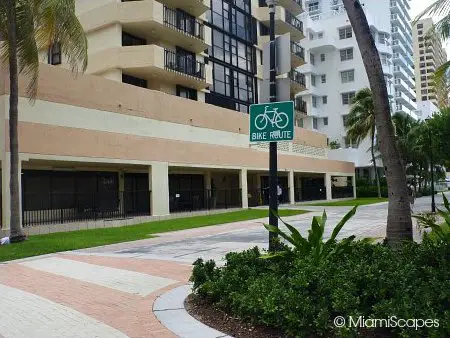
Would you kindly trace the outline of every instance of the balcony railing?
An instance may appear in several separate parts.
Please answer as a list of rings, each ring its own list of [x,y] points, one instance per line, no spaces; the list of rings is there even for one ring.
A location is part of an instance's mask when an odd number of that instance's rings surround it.
[[[166,49],[165,50],[165,69],[174,71],[178,72],[197,78],[204,80],[206,79],[205,68],[205,64],[200,62],[196,60],[194,56],[187,54],[176,53],[176,52]]]
[[[242,208],[242,198],[241,189],[236,188],[234,189],[207,189],[177,190],[170,191],[169,196],[169,200],[170,212],[189,212],[201,210],[223,209],[236,208]]]
[[[126,191],[124,192],[114,191],[108,192],[82,193],[79,192],[27,193],[22,194],[23,208],[22,213],[23,227],[42,224],[56,224],[72,222],[89,221],[93,221],[101,219],[113,219],[140,216],[146,216],[150,215],[150,191]]]
[[[181,11],[174,10],[164,5],[164,24],[170,27],[181,31],[186,34],[190,35],[204,41],[204,24],[195,18]]]
[[[303,48],[298,44],[294,42],[291,42],[291,53],[296,55],[304,60],[305,59],[305,55],[304,48]]]
[[[294,101],[294,106],[296,111],[301,112],[305,114],[307,114],[307,106],[305,101],[304,101],[300,98],[296,98]]]
[[[306,87],[305,75],[294,70],[291,70],[289,73],[289,77],[291,80],[292,81],[297,83],[303,86],[304,87]]]
[[[302,33],[303,33],[303,22],[296,18],[293,14],[286,10],[286,22],[293,26],[295,28]]]

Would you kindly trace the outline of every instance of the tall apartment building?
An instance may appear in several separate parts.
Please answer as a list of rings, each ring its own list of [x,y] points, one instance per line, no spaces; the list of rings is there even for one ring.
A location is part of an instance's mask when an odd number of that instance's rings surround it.
[[[61,46],[55,44],[41,60],[52,65],[41,65],[38,96],[31,106],[21,87],[19,129],[22,205],[22,222],[30,232],[49,231],[32,225],[79,222],[85,227],[91,220],[159,216],[177,212],[254,206],[268,204],[268,148],[266,144],[249,145],[248,106],[257,101],[262,77],[262,47],[268,40],[269,11],[264,1],[236,0],[144,0],[137,1],[102,0],[77,0],[77,11],[89,42],[89,64],[87,74],[72,76],[66,68]],[[294,142],[279,142],[279,184],[282,189],[281,202],[293,203],[297,201],[350,197],[355,195],[355,173],[353,163],[328,159],[327,136],[318,132],[297,128]],[[303,49],[296,43],[304,37],[303,23],[296,17],[303,11],[300,0],[280,0],[276,9],[276,35],[291,33],[292,68],[304,64]],[[1,72],[0,77],[0,130],[7,136],[0,138],[2,219],[3,229],[8,226],[10,205],[9,197],[8,102],[7,73]],[[289,73],[291,98],[305,89],[304,75],[294,70]],[[303,116],[305,106],[297,99],[297,116]]]
[[[330,151],[330,157],[344,159],[354,162],[359,169],[359,174],[374,177],[369,149],[370,145],[369,139],[358,145],[346,137],[345,121],[350,108],[352,99],[358,90],[369,87],[369,83],[358,46],[343,4],[341,0],[306,0],[304,18],[307,27],[306,32],[307,40],[303,42],[306,52],[306,64],[298,69],[307,76],[307,90],[299,94],[307,104],[308,115],[303,121],[304,126],[327,134],[330,141],[339,145],[340,149]],[[367,0],[362,2],[376,45],[379,51],[391,104],[392,113],[398,112],[416,117],[414,112],[416,109],[414,87],[414,76],[412,54],[412,41],[409,11],[409,0]]]
[[[447,55],[437,34],[429,30],[433,28],[433,20],[430,18],[426,18],[419,21],[414,25],[413,30],[414,57],[415,63],[416,92],[417,102],[430,101],[436,106],[440,107],[448,105],[448,90],[442,85],[435,85],[434,78],[434,72],[447,61]]]

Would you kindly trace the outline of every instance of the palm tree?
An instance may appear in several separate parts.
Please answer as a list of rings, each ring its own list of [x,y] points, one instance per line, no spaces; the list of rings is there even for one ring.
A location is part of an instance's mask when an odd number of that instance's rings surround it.
[[[18,74],[23,74],[29,81],[27,92],[32,101],[36,96],[39,71],[39,51],[47,49],[59,42],[62,52],[73,71],[85,70],[87,66],[87,40],[83,29],[75,13],[75,0],[5,0],[0,3],[0,34],[5,38],[0,51],[2,60],[9,62],[10,85],[9,130],[10,144],[10,183],[11,205],[10,236],[11,242],[16,242],[25,239],[20,223],[19,160],[18,113]]]
[[[372,35],[363,9],[359,0],[342,0],[355,35],[362,57],[369,81],[373,97],[375,124],[378,135],[378,143],[385,171],[389,195],[389,199],[387,225],[387,242],[392,245],[396,245],[405,240],[412,240],[412,222],[408,194],[406,171],[401,159],[399,148],[397,144],[391,116],[389,99],[381,62],[379,54]]]
[[[378,197],[381,198],[381,191],[379,175],[376,164],[375,147],[375,130],[376,132],[373,100],[371,91],[368,87],[357,92],[352,101],[352,105],[346,121],[347,133],[347,137],[358,144],[365,139],[370,136],[371,142],[371,149],[372,162],[375,175],[378,192]]]

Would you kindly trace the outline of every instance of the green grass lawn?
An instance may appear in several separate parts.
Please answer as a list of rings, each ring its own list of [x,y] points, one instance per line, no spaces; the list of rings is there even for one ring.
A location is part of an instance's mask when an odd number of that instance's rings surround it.
[[[310,204],[308,205],[317,206],[349,206],[364,205],[368,205],[388,201],[388,199],[386,198],[359,198],[355,199],[344,201],[326,202],[314,204]]]
[[[151,222],[130,226],[87,230],[30,236],[27,241],[12,245],[0,246],[0,262],[51,253],[92,247],[137,240],[151,238],[155,237],[154,234],[173,231],[189,229],[261,218],[267,217],[269,211],[260,209],[251,209],[204,216],[199,216],[182,218]],[[305,213],[308,211],[296,210],[280,210],[279,213],[281,217],[291,216]]]

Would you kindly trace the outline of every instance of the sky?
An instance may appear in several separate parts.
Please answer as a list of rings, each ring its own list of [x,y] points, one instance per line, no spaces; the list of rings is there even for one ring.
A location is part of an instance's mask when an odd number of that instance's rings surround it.
[[[434,2],[434,0],[411,0],[410,3],[411,8],[411,12],[410,13],[412,18],[414,18],[422,11]]]

